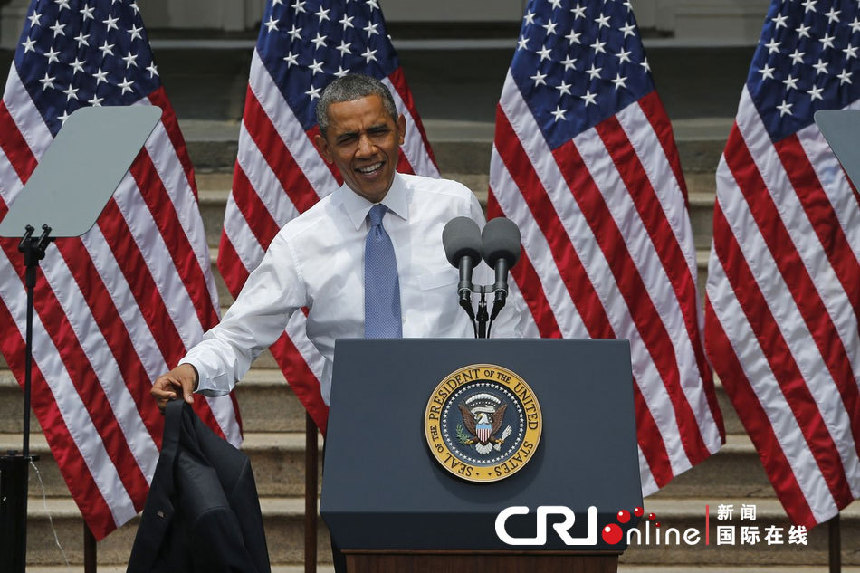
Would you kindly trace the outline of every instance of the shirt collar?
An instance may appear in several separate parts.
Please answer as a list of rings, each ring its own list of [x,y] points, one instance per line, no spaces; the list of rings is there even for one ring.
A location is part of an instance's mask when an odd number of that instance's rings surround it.
[[[347,185],[344,184],[334,192],[332,199],[344,209],[348,217],[356,230],[360,228],[366,219],[369,211],[373,204],[363,197],[352,191]],[[390,212],[404,220],[408,220],[408,199],[409,191],[403,178],[399,173],[395,173],[392,184],[381,203],[387,206]]]

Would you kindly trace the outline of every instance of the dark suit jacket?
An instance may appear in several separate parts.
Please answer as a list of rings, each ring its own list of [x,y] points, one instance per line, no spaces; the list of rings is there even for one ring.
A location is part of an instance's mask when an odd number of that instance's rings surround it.
[[[271,571],[263,528],[262,515],[250,463],[247,456],[213,433],[182,399],[167,403],[163,444],[131,554],[128,567],[128,573],[171,572],[232,572],[267,573]]]

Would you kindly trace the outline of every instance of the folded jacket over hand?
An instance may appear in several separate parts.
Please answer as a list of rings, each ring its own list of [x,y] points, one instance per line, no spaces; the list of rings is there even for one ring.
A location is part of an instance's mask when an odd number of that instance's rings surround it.
[[[162,447],[129,561],[128,573],[169,572],[226,572],[271,573],[259,501],[250,462],[246,455],[213,433],[183,400],[175,400],[168,403],[165,410],[166,419]]]

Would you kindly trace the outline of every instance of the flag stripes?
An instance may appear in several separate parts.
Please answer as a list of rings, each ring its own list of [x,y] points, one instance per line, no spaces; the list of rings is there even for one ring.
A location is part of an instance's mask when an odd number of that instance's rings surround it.
[[[668,153],[673,133],[655,93],[651,93],[551,149],[511,73],[507,76],[498,108],[490,179],[491,193],[489,217],[497,210],[517,223],[523,232],[524,257],[513,275],[543,336],[629,338],[636,386],[634,392],[643,490],[647,495],[718,450],[722,441],[722,421],[699,334],[696,310],[695,265],[691,226],[686,209],[686,193],[676,152]]]

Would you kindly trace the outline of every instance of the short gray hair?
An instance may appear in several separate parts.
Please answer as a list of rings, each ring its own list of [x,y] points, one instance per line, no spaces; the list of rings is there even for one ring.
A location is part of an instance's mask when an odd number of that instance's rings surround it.
[[[389,115],[396,121],[398,114],[394,99],[388,88],[380,81],[364,74],[352,73],[336,79],[329,84],[323,91],[316,107],[316,115],[321,134],[325,137],[329,124],[328,110],[331,104],[346,101],[351,101],[377,94],[381,99]]]

